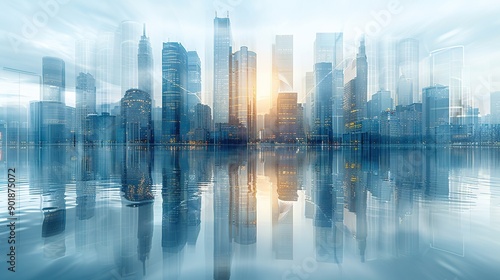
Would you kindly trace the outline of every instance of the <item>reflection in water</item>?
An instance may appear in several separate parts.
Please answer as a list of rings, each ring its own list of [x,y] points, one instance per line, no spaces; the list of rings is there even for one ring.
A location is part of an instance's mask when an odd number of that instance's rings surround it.
[[[500,221],[500,177],[498,177],[500,150],[455,148],[424,149],[344,148],[340,149],[283,147],[174,147],[76,147],[55,146],[29,149],[18,154],[1,150],[0,169],[15,165],[20,170],[19,185],[27,190],[21,194],[23,248],[41,248],[37,250],[19,249],[19,260],[35,259],[29,266],[24,261],[19,264],[19,278],[158,279],[338,279],[494,279],[498,273]],[[0,196],[7,195],[2,188]]]

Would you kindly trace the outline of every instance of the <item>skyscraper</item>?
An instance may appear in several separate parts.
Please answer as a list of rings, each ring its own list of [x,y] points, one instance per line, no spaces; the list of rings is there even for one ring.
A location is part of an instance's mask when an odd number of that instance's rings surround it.
[[[98,113],[110,113],[109,104],[121,98],[119,77],[120,79],[120,72],[118,64],[119,53],[119,49],[115,48],[115,40],[116,34],[112,32],[105,32],[98,35],[98,39],[96,45],[96,92],[98,108]]]
[[[494,124],[500,124],[500,92],[492,92],[490,95],[490,108],[491,122]]]
[[[86,117],[90,114],[96,114],[96,91],[95,80],[93,76],[89,74],[80,73],[77,77],[76,82],[76,92],[75,96],[76,102],[76,134],[80,141],[85,141],[84,136],[89,134],[88,131],[89,127],[87,125]]]
[[[418,40],[410,38],[400,40],[397,46],[397,57],[398,75],[399,81],[397,89],[397,104],[400,105],[411,105],[409,104],[420,102],[419,77],[419,44]],[[405,82],[405,84],[401,84],[401,82]]]
[[[81,39],[76,41],[75,46],[75,75],[77,78],[80,73],[88,73],[95,77],[96,63],[96,55],[95,42],[92,40],[85,39]]]
[[[131,21],[124,21],[120,23],[119,32],[120,40],[121,74],[121,93],[123,94],[129,89],[133,88],[137,88],[138,84],[138,73],[137,75],[138,67],[138,50],[137,43],[141,36],[140,30],[140,26],[137,22]]]
[[[316,87],[314,92],[313,115],[314,126],[313,133],[313,141],[317,143],[324,143],[326,144],[332,141],[333,134],[332,127],[332,80],[332,63],[326,62],[315,63],[314,70],[314,74]]]
[[[272,108],[276,108],[277,104],[278,93],[281,91],[289,91],[293,90],[293,35],[276,35],[275,42],[272,48],[272,73],[273,77],[272,82],[271,104]]]
[[[230,59],[232,51],[231,48],[232,42],[230,24],[229,18],[221,18],[215,17],[214,22],[214,69],[213,76],[214,74],[213,105],[213,112],[214,124],[219,123],[229,123],[229,102],[230,80]]]
[[[121,117],[125,135],[124,138],[126,143],[152,143],[153,139],[153,132],[151,110],[151,99],[148,92],[137,89],[130,89],[125,94],[121,101]]]
[[[163,43],[162,58],[162,143],[178,143],[182,141],[181,134],[183,129],[189,129],[189,126],[185,123],[187,102],[186,101],[187,75],[187,53],[182,44],[175,42]],[[181,122],[183,123],[181,130]]]
[[[138,54],[137,58],[138,68],[138,88],[148,93],[154,106],[154,82],[153,71],[154,67],[153,56],[151,45],[149,39],[146,35],[146,29],[144,24],[143,30],[143,34],[140,39],[138,47]]]
[[[52,101],[59,102],[65,104],[65,64],[63,60],[59,58],[53,57],[42,57],[42,71],[43,85],[41,101]]]
[[[367,74],[368,70],[367,59],[365,49],[365,42],[363,38],[360,43],[359,50],[356,59],[352,61],[346,69],[345,74],[344,103],[344,110],[345,132],[347,135],[346,141],[352,143],[359,143],[364,140],[362,133],[366,132],[363,126],[363,122],[366,117],[367,85],[368,76]]]
[[[464,107],[466,99],[464,95],[463,84],[464,58],[464,46],[456,46],[433,51],[430,55],[430,87],[438,84],[448,86],[449,90],[449,102],[450,124],[459,124],[460,118],[464,113]]]
[[[343,33],[316,33],[316,39],[314,45],[314,59],[315,63],[325,62],[329,62],[333,64],[332,68],[336,68],[338,66],[342,66],[343,62]]]
[[[187,89],[189,93],[193,93],[194,94],[201,100],[201,62],[197,52],[195,51],[188,51],[187,56],[188,54],[188,87]]]
[[[449,87],[441,85],[436,85],[431,87],[427,87],[422,90],[422,98],[423,102],[422,107],[422,120],[423,125],[422,130],[424,134],[424,141],[427,143],[445,143],[449,141],[450,109],[450,96]]]
[[[233,54],[232,58],[231,77],[231,87],[229,99],[229,105],[230,123],[246,129],[243,141],[244,140],[250,142],[257,140],[257,120],[256,97],[257,83],[256,78],[257,60],[255,52],[249,51],[247,47],[243,46],[240,50]]]

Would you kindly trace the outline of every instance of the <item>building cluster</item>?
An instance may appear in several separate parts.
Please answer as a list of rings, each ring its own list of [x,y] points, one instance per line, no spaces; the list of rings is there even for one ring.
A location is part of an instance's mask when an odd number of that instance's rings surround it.
[[[344,42],[343,33],[316,33],[313,71],[305,73],[305,90],[298,91],[294,85],[294,50],[293,35],[276,35],[272,50],[271,88],[269,94],[270,108],[267,114],[257,115],[257,54],[245,46],[233,47],[230,18],[216,16],[214,20],[213,79],[209,105],[202,103],[201,62],[197,52],[188,50],[179,42],[163,42],[161,61],[161,102],[155,103],[155,83],[153,51],[144,26],[142,32],[138,22],[123,21],[116,32],[101,33],[96,40],[77,40],[75,48],[75,107],[65,106],[66,78],[65,61],[55,57],[43,57],[40,100],[30,102],[26,119],[12,120],[11,116],[0,115],[0,141],[4,144],[26,143],[37,144],[72,143],[101,144],[117,143],[142,144],[235,144],[258,143],[315,144],[325,145],[495,143],[500,141],[500,92],[491,93],[491,115],[480,117],[479,109],[474,107],[470,90],[464,80],[464,46],[458,46],[435,50],[422,59],[418,40],[410,38],[398,40],[386,37],[360,39],[355,49]]]

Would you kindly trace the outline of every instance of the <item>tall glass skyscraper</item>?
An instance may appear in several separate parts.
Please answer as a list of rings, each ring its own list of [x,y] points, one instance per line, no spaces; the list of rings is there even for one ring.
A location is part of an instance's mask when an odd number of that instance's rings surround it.
[[[349,134],[345,140],[349,143],[359,143],[364,140],[361,134],[367,130],[363,128],[363,123],[366,118],[366,114],[368,71],[367,59],[364,39],[361,39],[359,50],[355,61],[354,59],[346,69],[345,74],[344,101],[344,111],[345,133]]]
[[[397,105],[404,105],[404,106],[419,102],[421,100],[419,86],[419,43],[417,39],[408,38],[400,41],[397,46],[397,58],[398,74],[397,101]]]
[[[464,113],[464,106],[467,99],[464,95],[463,84],[464,58],[464,46],[455,46],[453,47],[445,48],[433,51],[430,55],[430,87],[438,84],[448,86],[449,90],[449,102],[450,124],[460,124],[460,118]]]
[[[143,34],[140,39],[138,47],[138,54],[137,58],[138,68],[138,88],[148,93],[154,106],[154,84],[153,67],[154,69],[153,55],[149,37],[146,36],[146,29],[144,24],[143,29]]]
[[[257,140],[257,124],[256,93],[257,89],[256,76],[257,60],[255,52],[249,51],[247,47],[244,46],[237,52],[232,55],[231,88],[229,101],[230,123],[236,125],[246,128],[246,140],[250,142]]]
[[[316,63],[314,67],[315,89],[314,94],[315,92],[313,107],[313,118],[314,122],[313,139],[314,142],[327,144],[331,141],[333,136],[332,127],[332,74],[332,63],[326,62],[319,63]]]
[[[272,83],[271,104],[272,108],[276,108],[277,104],[278,93],[281,91],[287,92],[293,90],[293,35],[276,35],[275,42],[272,48],[272,72],[273,78]]]
[[[187,106],[186,98],[187,78],[188,73],[187,68],[187,53],[182,44],[175,42],[163,43],[162,58],[162,143],[178,143],[182,141],[181,134],[183,130],[188,130],[182,135],[186,135],[189,128],[186,118],[187,110],[185,107]],[[181,122],[183,123],[181,129]]]
[[[219,123],[229,123],[229,102],[230,80],[230,63],[232,41],[230,25],[230,21],[229,18],[221,18],[215,17],[214,22],[214,69],[213,76],[214,74],[213,105],[213,112],[214,124]]]
[[[81,73],[77,76],[76,83],[76,92],[75,96],[76,102],[76,134],[80,141],[84,140],[84,136],[89,134],[88,129],[86,118],[89,114],[96,114],[96,92],[95,79],[91,74],[87,73]]]
[[[188,92],[194,94],[201,100],[201,62],[197,52],[195,51],[188,51],[187,56],[188,54]]]
[[[137,75],[138,67],[138,50],[137,43],[141,36],[140,30],[140,26],[137,22],[131,21],[122,21],[119,30],[120,41],[121,73],[121,93],[123,94],[129,89],[133,88],[137,88],[138,84],[138,73]]]
[[[65,63],[62,59],[54,57],[42,57],[42,71],[43,85],[41,101],[52,101],[56,102],[65,103]]]

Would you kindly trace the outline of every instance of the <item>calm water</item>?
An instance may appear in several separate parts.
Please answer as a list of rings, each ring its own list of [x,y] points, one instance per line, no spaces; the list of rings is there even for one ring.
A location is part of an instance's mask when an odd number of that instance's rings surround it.
[[[393,149],[229,148],[225,149],[203,148],[179,149],[131,147],[33,147],[25,149],[0,150],[0,223],[1,279],[498,279],[500,266],[500,149],[476,148]],[[7,255],[7,169],[16,167],[18,217],[16,230],[17,258],[15,274],[8,271]]]

